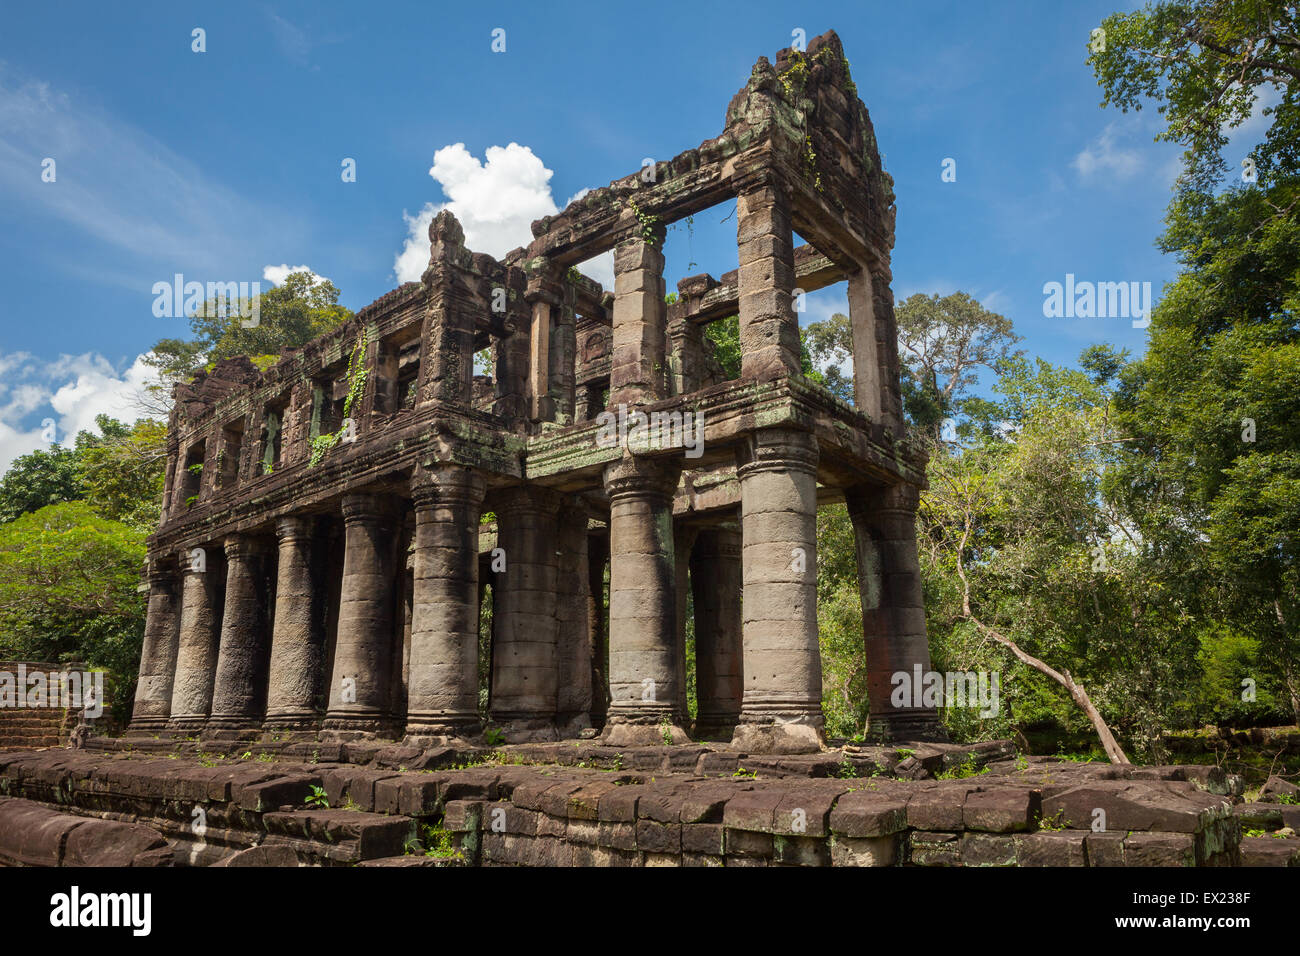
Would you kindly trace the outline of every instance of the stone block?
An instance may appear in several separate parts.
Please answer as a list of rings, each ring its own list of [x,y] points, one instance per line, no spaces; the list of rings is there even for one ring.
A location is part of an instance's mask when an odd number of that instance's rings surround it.
[[[830,839],[831,866],[847,867],[891,866],[897,862],[898,839],[895,835],[856,838],[834,834]]]

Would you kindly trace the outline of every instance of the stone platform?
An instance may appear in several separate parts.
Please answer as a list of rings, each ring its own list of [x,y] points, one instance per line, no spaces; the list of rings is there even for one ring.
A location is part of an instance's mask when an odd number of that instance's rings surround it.
[[[435,866],[1236,866],[1300,866],[1300,840],[1270,836],[1243,837],[1243,832],[1294,833],[1300,808],[1280,803],[1242,804],[1240,779],[1205,766],[1131,767],[1014,757],[1006,744],[841,749],[805,756],[758,756],[700,747],[610,748],[580,742],[466,750],[302,741],[282,743],[278,753],[239,741],[241,752],[145,752],[138,739],[124,752],[69,750],[0,753],[0,862],[6,865]],[[198,742],[156,741],[175,748]]]

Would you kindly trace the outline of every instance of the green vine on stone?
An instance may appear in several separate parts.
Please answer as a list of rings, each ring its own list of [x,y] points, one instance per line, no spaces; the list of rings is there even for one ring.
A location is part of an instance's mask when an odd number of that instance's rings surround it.
[[[659,217],[643,213],[634,199],[628,198],[627,203],[637,219],[641,227],[641,236],[643,243],[654,246],[656,239],[656,225],[659,221]]]
[[[311,439],[311,455],[308,467],[313,467],[319,463],[326,453],[338,445],[345,432],[353,409],[363,396],[366,383],[366,356],[370,340],[369,329],[364,329],[350,356],[347,372],[348,389],[343,408],[343,421],[337,431],[327,434],[319,435]]]

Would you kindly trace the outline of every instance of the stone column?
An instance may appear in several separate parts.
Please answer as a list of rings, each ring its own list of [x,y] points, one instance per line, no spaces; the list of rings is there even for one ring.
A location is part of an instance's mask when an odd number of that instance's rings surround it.
[[[814,436],[791,430],[769,429],[756,432],[738,468],[742,502],[743,647],[744,691],[741,718],[733,737],[733,747],[752,752],[793,753],[815,751],[822,745],[821,674],[816,601],[816,486],[818,451]]]
[[[852,344],[854,396],[856,407],[874,423],[881,423],[881,384],[879,363],[877,353],[877,329],[872,278],[868,269],[862,268],[848,277],[848,297]]]
[[[175,556],[154,556],[149,560],[147,573],[149,592],[144,638],[131,726],[131,730],[156,731],[165,727],[170,711],[178,646],[178,572]]]
[[[181,552],[182,589],[177,658],[173,686],[168,729],[184,732],[196,730],[208,720],[211,708],[223,598],[219,557],[205,548],[200,559],[191,551]]]
[[[408,738],[425,735],[469,737],[480,732],[478,708],[479,527],[486,484],[483,477],[464,466],[443,465],[418,472],[412,484],[416,520],[410,655],[406,733]]]
[[[648,404],[666,397],[666,319],[663,242],[665,233],[661,228],[655,234],[654,244],[647,243],[639,236],[620,242],[615,250],[615,296],[612,321],[613,333],[609,406]]]
[[[564,502],[559,513],[557,547],[556,613],[557,623],[557,730],[561,738],[573,738],[589,727],[592,702],[592,666],[588,619],[588,510],[579,496],[573,496]]]
[[[234,535],[226,539],[224,547],[227,566],[225,598],[212,701],[212,715],[206,726],[213,729],[244,729],[255,727],[264,716],[268,670],[267,585],[264,562],[267,549],[263,540],[245,535]]]
[[[396,524],[383,496],[375,493],[355,493],[344,496],[342,506],[345,531],[345,548],[333,667],[328,693],[328,706],[323,727],[332,731],[352,731],[393,734],[397,723],[391,713],[391,680],[394,637],[393,605],[394,601]]]
[[[744,686],[742,641],[741,590],[742,586],[741,535],[737,530],[717,528],[701,532],[692,552],[690,571],[694,602],[696,654],[697,717],[695,730],[697,739],[730,739],[740,716]]]
[[[591,725],[597,727],[604,727],[609,703],[608,668],[608,642],[606,630],[605,583],[605,570],[609,557],[609,542],[607,533],[593,533],[588,536],[588,629],[591,665],[591,686],[592,690]]]
[[[318,725],[317,697],[323,665],[323,638],[315,581],[312,574],[312,541],[315,519],[306,515],[288,515],[277,520],[278,554],[276,599],[272,633],[265,727],[307,729]]]
[[[906,674],[914,687],[917,670],[922,676],[931,669],[915,531],[915,514],[920,492],[910,484],[899,484],[886,489],[857,488],[846,491],[848,510],[854,526],[863,616],[869,708],[868,735],[882,741],[945,740],[937,708],[920,706],[920,700],[905,702],[916,706],[893,706],[894,674]]]
[[[681,726],[685,718],[679,704],[676,641],[676,583],[671,502],[677,483],[677,466],[627,457],[605,467],[604,484],[610,499],[610,680],[611,702],[602,739],[613,746],[656,745],[664,743],[665,731],[676,744],[690,741]]]
[[[577,319],[574,306],[575,293],[571,286],[565,286],[562,300],[553,313],[555,320],[552,326],[548,350],[549,360],[549,393],[553,407],[553,420],[560,425],[572,424],[575,420],[576,404],[576,356],[577,352],[576,325]]]
[[[751,185],[739,193],[737,207],[739,327],[743,377],[763,381],[800,373],[800,344],[797,319],[793,307],[792,295],[795,284],[793,256],[793,236],[788,199],[775,180]]]
[[[877,330],[877,380],[881,385],[879,393],[881,423],[892,429],[896,435],[902,434],[904,426],[900,384],[901,371],[897,348],[898,335],[893,296],[888,273],[872,272],[873,299]]]
[[[554,403],[550,395],[550,372],[551,304],[542,298],[531,302],[532,315],[529,330],[529,365],[528,388],[530,404],[530,416],[534,421],[551,420],[554,416]]]
[[[671,376],[669,392],[674,396],[692,393],[702,388],[704,343],[703,327],[682,317],[670,324],[668,334]]]
[[[556,613],[557,553],[559,496],[543,489],[519,487],[504,492],[493,502],[498,524],[498,545],[504,553],[505,571],[498,573],[494,597],[491,710],[491,722],[504,733],[507,742],[556,740],[557,673],[557,624]]]

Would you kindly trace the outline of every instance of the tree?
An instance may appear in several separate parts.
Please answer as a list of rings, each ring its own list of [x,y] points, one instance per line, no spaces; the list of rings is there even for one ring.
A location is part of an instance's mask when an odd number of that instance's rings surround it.
[[[960,410],[962,401],[968,389],[976,383],[981,369],[997,371],[1003,363],[1017,354],[1012,347],[1021,339],[1013,332],[1011,320],[987,309],[968,294],[959,291],[948,296],[914,294],[902,302],[896,310],[900,356],[905,372],[903,387],[905,409],[916,428],[931,429],[943,418]]]
[[[103,437],[82,431],[76,438],[77,467],[87,503],[101,516],[147,532],[154,530],[158,524],[165,479],[166,453],[166,424],[144,418],[129,427],[103,414],[95,418]]]
[[[304,271],[288,275],[283,282],[260,295],[257,326],[249,326],[250,319],[238,313],[251,311],[250,303],[240,302],[237,309],[215,300],[207,302],[189,318],[193,339],[161,339],[153,348],[149,361],[166,381],[182,380],[207,364],[239,355],[248,355],[260,368],[271,365],[285,349],[304,345],[312,339],[345,323],[352,315],[351,311],[338,304],[339,290],[329,281]]]
[[[841,313],[835,313],[827,321],[810,323],[800,330],[808,366],[819,374],[823,384],[840,399],[850,404],[854,403],[854,391],[851,364],[853,354],[851,326],[848,317]],[[850,370],[847,375],[844,370],[847,366]]]
[[[1160,248],[1177,256],[1185,269],[1152,314],[1147,356],[1125,369],[1116,402],[1118,423],[1131,437],[1131,454],[1113,478],[1111,494],[1129,500],[1144,537],[1158,553],[1179,558],[1173,580],[1198,599],[1201,614],[1220,616],[1259,641],[1261,661],[1282,673],[1295,717],[1300,720],[1300,495],[1300,218],[1296,206],[1300,193],[1300,35],[1295,5],[1257,0],[1185,0],[1104,19],[1105,47],[1089,57],[1108,104],[1135,109],[1152,100],[1168,120],[1160,138],[1184,144],[1184,172],[1167,215]],[[1227,131],[1247,120],[1267,90],[1280,96],[1278,105],[1262,109],[1269,128],[1249,155],[1243,180],[1225,184]]]
[[[1300,157],[1300,33],[1296,5],[1284,0],[1167,0],[1130,13],[1115,13],[1103,20],[1089,60],[1104,92],[1103,106],[1139,110],[1145,101],[1154,101],[1168,125],[1156,138],[1185,145],[1183,188],[1211,193],[1228,168],[1221,153],[1228,142],[1228,132],[1249,119],[1265,86],[1281,94],[1281,104],[1263,109],[1263,115],[1274,117],[1265,139],[1249,157],[1261,184],[1294,177]]]
[[[84,502],[52,504],[0,526],[0,654],[12,659],[63,662],[75,660],[110,669],[117,676],[114,709],[129,712],[142,644],[146,602],[137,589],[145,555],[144,532],[99,516]]]
[[[1184,607],[1161,588],[1167,567],[1149,551],[1127,514],[1105,495],[1105,477],[1115,466],[1120,443],[1110,410],[1112,382],[1100,372],[1116,366],[1113,352],[1085,353],[1090,371],[1058,368],[1041,361],[1008,360],[995,391],[1004,396],[993,413],[1008,426],[1001,435],[981,433],[956,451],[940,446],[929,462],[930,489],[923,495],[919,517],[922,560],[931,589],[928,615],[934,639],[950,657],[992,643],[1006,648],[1016,660],[1066,690],[1088,719],[1113,762],[1129,762],[1112,725],[1148,752],[1155,751],[1168,711],[1184,694],[1195,668],[1191,623]],[[1021,721],[1031,717],[1022,706]]]
[[[38,450],[15,459],[0,481],[0,522],[10,521],[49,505],[79,499],[84,493],[84,487],[77,466],[77,454],[71,449],[55,444],[48,450]]]

